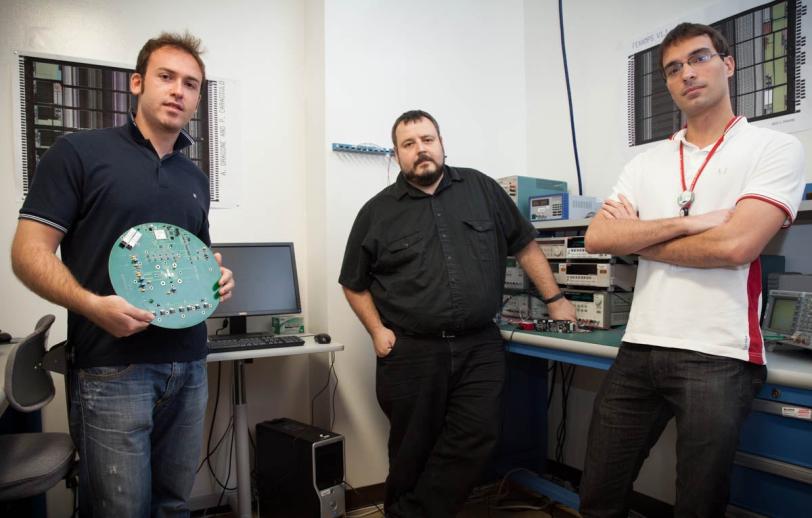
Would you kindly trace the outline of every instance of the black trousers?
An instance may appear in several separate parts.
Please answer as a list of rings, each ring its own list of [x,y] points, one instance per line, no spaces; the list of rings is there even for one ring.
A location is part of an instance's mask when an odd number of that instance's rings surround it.
[[[753,400],[766,379],[767,367],[729,358],[709,355],[693,351],[624,343],[607,375],[595,400],[580,491],[581,498],[580,513],[585,518],[627,517],[633,485],[645,460],[671,418],[676,418],[677,435],[676,448],[677,465],[675,517],[724,517],[728,501],[731,472],[742,424],[750,411]]]
[[[392,353],[377,361],[376,390],[379,403],[390,422],[390,433],[388,445],[389,467],[385,493],[386,517],[407,518],[436,518],[453,517],[461,508],[468,494],[483,472],[495,448],[500,427],[501,399],[505,376],[505,356],[504,345],[498,328],[494,324],[474,333],[452,338],[398,335]]]

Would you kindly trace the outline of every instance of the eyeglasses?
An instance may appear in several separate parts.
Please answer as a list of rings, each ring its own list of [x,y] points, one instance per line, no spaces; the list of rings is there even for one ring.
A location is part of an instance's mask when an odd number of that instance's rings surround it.
[[[708,63],[713,57],[718,56],[722,59],[728,55],[724,53],[719,53],[699,52],[692,55],[684,62],[675,61],[668,64],[663,70],[663,74],[666,80],[674,79],[682,70],[685,64],[687,64],[694,68],[700,67]]]

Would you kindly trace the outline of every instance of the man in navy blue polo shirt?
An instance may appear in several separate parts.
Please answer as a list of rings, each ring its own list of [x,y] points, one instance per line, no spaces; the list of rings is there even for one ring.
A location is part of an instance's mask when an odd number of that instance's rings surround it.
[[[164,34],[144,44],[129,86],[138,99],[136,116],[122,127],[74,133],[58,139],[39,162],[34,180],[21,212],[12,248],[14,273],[35,293],[68,309],[68,337],[75,354],[71,378],[70,430],[80,453],[80,507],[83,515],[123,517],[189,515],[187,500],[192,488],[201,445],[207,396],[205,324],[178,330],[149,326],[152,313],[136,308],[114,294],[107,272],[108,253],[116,238],[130,227],[149,221],[160,221],[183,227],[209,245],[208,219],[209,195],[207,176],[179,151],[193,142],[183,129],[197,108],[206,71],[199,55],[199,40],[190,35]],[[227,300],[234,285],[231,271],[221,266],[220,297]],[[61,246],[61,261],[54,253]]]

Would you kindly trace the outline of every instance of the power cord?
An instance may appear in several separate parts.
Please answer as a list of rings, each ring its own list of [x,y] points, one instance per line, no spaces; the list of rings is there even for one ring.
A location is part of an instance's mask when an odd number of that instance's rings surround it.
[[[564,29],[563,11],[562,0],[559,0],[558,5],[561,47],[567,92],[572,140],[578,185],[578,194],[583,195],[583,189],[580,166],[577,144],[573,105],[569,74]]]
[[[225,484],[220,481],[213,466],[211,460],[214,455],[219,449],[233,427],[233,418],[230,419],[228,425],[212,449],[212,441],[215,423],[218,411],[221,387],[222,369],[222,363],[218,361],[218,370],[216,387],[215,404],[212,414],[207,441],[206,455],[196,470],[198,474],[205,464],[210,474],[218,485],[222,488],[221,496],[218,500],[217,508],[219,507],[222,496],[226,490],[236,490],[236,487],[232,488],[227,487],[229,480],[227,477]],[[204,510],[203,518],[207,517],[208,508]],[[231,459],[229,459],[228,469],[230,474]],[[225,329],[225,325],[216,332],[216,334]],[[233,432],[232,434],[232,443],[233,441]]]
[[[323,387],[312,397],[310,406],[311,414],[310,425],[313,426],[315,425],[314,412],[314,407],[316,399],[326,390],[328,389],[331,380],[334,373],[335,356],[335,352],[331,350],[330,355],[330,362],[327,379]],[[332,423],[330,429],[332,432]],[[337,383],[337,377],[336,379],[336,385]]]
[[[372,515],[376,513],[380,513],[381,517],[385,515],[383,508],[377,504],[371,504],[373,505],[367,507],[373,507],[375,508],[368,511],[365,511],[361,514],[356,514],[353,512],[349,512],[345,514],[346,518],[359,518]],[[348,488],[361,498],[361,495],[356,488],[347,482],[343,480],[342,484]],[[362,511],[368,508],[366,507],[355,511]]]
[[[555,387],[557,376],[558,368],[558,362],[553,362],[551,367],[548,369],[548,373],[552,371],[552,376],[550,382],[550,391],[548,395],[547,402],[547,409],[549,410],[553,398],[555,393]]]
[[[562,407],[561,412],[561,418],[557,429],[556,438],[556,443],[555,460],[560,463],[564,463],[563,458],[567,432],[567,405],[570,391],[576,368],[575,364],[566,366],[559,362],[559,367],[561,371],[561,403]]]
[[[331,399],[331,412],[332,416],[329,429],[331,432],[333,431],[336,419],[335,402],[335,398],[339,382],[338,375],[337,377],[337,372],[333,368],[333,375],[335,379],[335,383],[333,389]]]
[[[228,473],[224,484],[221,484],[222,489],[220,495],[218,499],[217,507],[221,506],[226,491],[235,491],[238,487],[229,488],[227,487],[231,477],[231,468],[234,450],[235,450],[235,435],[233,429],[233,417],[230,424],[230,428],[232,429],[227,468]]]
[[[509,470],[503,477],[498,487],[496,492],[493,496],[496,500],[495,504],[488,504],[488,511],[490,514],[490,509],[515,511],[530,510],[542,510],[548,508],[551,502],[549,499],[544,498],[544,505],[538,505],[531,503],[516,500],[510,503],[504,501],[511,494],[505,487],[510,476],[519,472],[526,472],[538,477],[538,474],[529,469],[520,467]]]

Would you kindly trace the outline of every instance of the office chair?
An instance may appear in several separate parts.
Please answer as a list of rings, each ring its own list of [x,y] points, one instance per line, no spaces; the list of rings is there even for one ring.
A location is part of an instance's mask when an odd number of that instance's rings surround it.
[[[75,463],[76,450],[69,435],[65,433],[19,433],[0,436],[0,501],[17,500],[43,493],[70,475]],[[54,315],[46,315],[37,322],[34,332],[12,347],[7,361],[4,388],[10,406],[21,412],[31,412],[41,409],[53,399],[55,392],[53,381],[43,362],[45,356],[48,332],[55,319]]]

